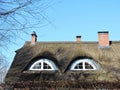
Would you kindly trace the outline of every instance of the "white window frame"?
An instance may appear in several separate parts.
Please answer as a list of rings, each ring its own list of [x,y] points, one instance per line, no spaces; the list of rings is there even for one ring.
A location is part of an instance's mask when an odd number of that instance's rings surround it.
[[[74,61],[71,66],[70,69],[71,70],[98,70],[99,69],[99,65],[96,65],[98,64],[93,61],[94,60],[88,59],[79,59],[75,61]],[[83,68],[81,69],[75,69],[76,65],[80,63],[83,63]],[[91,64],[90,65],[94,68],[92,69],[86,69],[85,67],[85,63]]]
[[[56,66],[53,61],[52,61],[48,59],[41,59],[33,63],[29,69],[30,70],[49,70],[47,71],[54,70],[58,70]],[[48,65],[52,68],[50,69],[46,69],[42,68],[44,67],[43,63],[49,64]],[[38,64],[41,63],[41,69],[34,69],[34,67],[37,63]]]

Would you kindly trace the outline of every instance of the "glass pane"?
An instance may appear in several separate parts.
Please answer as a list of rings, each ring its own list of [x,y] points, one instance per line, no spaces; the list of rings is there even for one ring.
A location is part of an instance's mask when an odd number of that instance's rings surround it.
[[[48,64],[44,62],[43,67],[43,69],[51,69],[51,68]]]
[[[77,64],[74,69],[78,69]]]
[[[80,63],[76,65],[75,68],[76,69],[83,69],[83,63]]]
[[[35,69],[41,69],[41,63],[39,63],[37,64],[32,68]]]
[[[93,69],[93,68],[89,63],[85,62],[85,69]]]

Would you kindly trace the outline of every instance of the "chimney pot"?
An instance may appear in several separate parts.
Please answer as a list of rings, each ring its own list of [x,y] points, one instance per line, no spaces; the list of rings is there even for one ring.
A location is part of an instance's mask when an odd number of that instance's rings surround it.
[[[98,33],[99,46],[101,47],[109,47],[110,46],[109,39],[109,32],[107,31],[101,31],[99,32]]]
[[[37,36],[35,31],[32,31],[34,32],[30,35],[32,36],[31,39],[31,44],[35,44],[37,41]]]

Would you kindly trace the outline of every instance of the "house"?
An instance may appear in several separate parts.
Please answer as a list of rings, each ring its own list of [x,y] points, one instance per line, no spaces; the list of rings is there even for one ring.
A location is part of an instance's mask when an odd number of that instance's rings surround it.
[[[99,90],[106,89],[113,89],[115,90],[120,89],[120,41],[110,41],[109,38],[109,32],[107,31],[100,31],[102,32],[98,32],[98,42],[85,42],[81,40],[81,36],[76,36],[76,41],[70,42],[37,42],[37,36],[35,32],[34,31],[31,35],[32,37],[31,41],[29,41],[25,42],[24,46],[16,51],[16,54],[12,64],[6,76],[5,81],[8,84],[13,86],[15,90],[22,90],[19,88],[23,88],[26,90],[49,90],[47,89],[54,90],[70,90],[87,89],[91,90],[95,89]]]

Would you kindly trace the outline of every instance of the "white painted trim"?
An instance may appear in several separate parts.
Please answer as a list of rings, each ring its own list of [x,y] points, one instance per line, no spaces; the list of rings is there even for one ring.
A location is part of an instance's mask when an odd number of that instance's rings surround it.
[[[79,59],[75,61],[74,61],[71,66],[70,69],[71,70],[98,70],[99,69],[99,65],[92,60],[90,59]],[[80,63],[83,63],[83,69],[75,69],[75,66]],[[94,68],[92,69],[86,69],[85,66],[85,62],[89,64]]]
[[[48,59],[41,59],[33,63],[29,69],[30,70],[58,70],[56,66],[53,61],[52,61]],[[33,68],[36,64],[40,63],[41,63],[41,69],[35,69]],[[45,66],[43,64],[44,62],[48,64],[51,68],[52,69],[46,69],[42,68]]]

